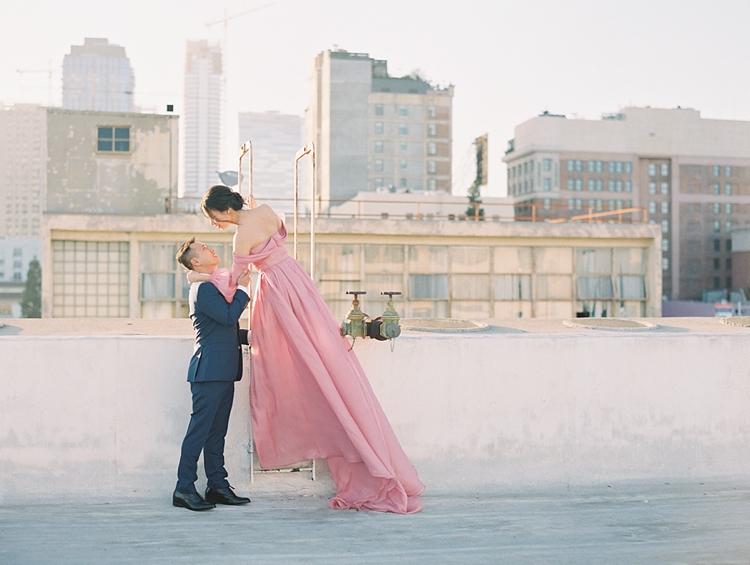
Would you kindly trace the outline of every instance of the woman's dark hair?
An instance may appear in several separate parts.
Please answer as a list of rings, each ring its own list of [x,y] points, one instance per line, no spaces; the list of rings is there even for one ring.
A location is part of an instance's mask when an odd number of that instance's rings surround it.
[[[211,218],[211,211],[224,212],[230,209],[237,210],[241,210],[244,205],[244,200],[239,193],[224,185],[215,185],[210,187],[203,197],[200,207],[204,215]]]

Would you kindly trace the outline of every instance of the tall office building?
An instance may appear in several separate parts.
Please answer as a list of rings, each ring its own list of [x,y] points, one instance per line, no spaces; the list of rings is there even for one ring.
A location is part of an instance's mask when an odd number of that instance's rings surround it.
[[[661,225],[662,245],[663,296],[669,300],[701,300],[703,290],[735,288],[732,277],[731,231],[735,226],[750,224],[750,122],[702,119],[699,111],[688,109],[625,108],[619,113],[604,116],[601,120],[572,120],[546,112],[517,126],[506,153],[508,193],[516,203],[517,216],[528,216],[532,204],[537,218],[551,218],[636,207],[645,207],[649,223]]]
[[[371,59],[368,54],[329,50],[318,55],[314,63],[311,100],[306,116],[306,137],[308,142],[314,142],[317,150],[317,185],[321,199],[334,205],[355,196],[359,192],[383,189],[419,191],[428,190],[451,192],[452,86],[439,88],[416,76],[393,77],[388,74],[387,61]]]
[[[133,112],[134,74],[124,48],[118,45],[110,44],[105,38],[85,38],[84,46],[71,46],[71,53],[64,56],[63,67],[63,109],[108,112]]]
[[[266,201],[276,210],[288,212],[293,210],[294,164],[296,152],[304,145],[304,124],[301,116],[283,114],[276,112],[245,112],[239,114],[240,145],[249,139],[252,143],[253,153],[253,191],[255,196]],[[248,179],[249,167],[244,165],[243,178]],[[304,177],[302,169],[300,169],[300,187],[301,191]]]
[[[4,171],[0,176],[0,238],[41,238],[42,201],[46,184],[47,148],[47,109],[39,106],[31,105],[16,105],[7,107],[0,106],[0,171]]]
[[[209,186],[219,181],[217,173],[219,165],[221,126],[222,57],[220,46],[201,41],[187,41],[185,77],[185,95],[183,119],[184,145],[184,188],[182,196],[191,197],[201,197]]]

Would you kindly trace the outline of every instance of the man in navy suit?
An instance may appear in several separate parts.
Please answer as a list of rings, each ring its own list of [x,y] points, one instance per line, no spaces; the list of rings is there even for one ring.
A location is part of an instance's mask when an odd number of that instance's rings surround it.
[[[237,496],[230,487],[224,465],[224,445],[234,393],[234,382],[241,380],[243,368],[241,343],[248,344],[247,331],[239,328],[239,318],[250,300],[247,286],[250,282],[250,274],[247,270],[238,279],[238,289],[231,303],[227,303],[224,297],[211,282],[198,282],[191,285],[189,297],[190,317],[196,332],[196,341],[194,353],[190,361],[187,379],[191,387],[193,411],[182,446],[178,470],[178,480],[173,496],[173,505],[198,511],[214,508],[216,504],[236,505],[249,503],[250,499]],[[177,254],[177,260],[188,269],[209,275],[213,273],[221,261],[214,249],[192,239],[183,244]],[[197,492],[194,484],[197,479],[197,465],[201,450],[203,454],[207,486],[204,500]]]

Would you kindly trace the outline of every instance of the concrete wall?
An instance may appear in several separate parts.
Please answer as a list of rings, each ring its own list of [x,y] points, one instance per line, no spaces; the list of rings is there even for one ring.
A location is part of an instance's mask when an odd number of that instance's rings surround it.
[[[396,432],[428,488],[438,490],[473,488],[486,484],[511,489],[531,485],[578,485],[625,479],[669,480],[727,477],[750,478],[750,367],[741,352],[750,347],[750,330],[705,319],[670,319],[667,327],[643,332],[619,332],[566,328],[560,321],[518,320],[473,335],[406,332],[396,341],[393,353],[381,342],[358,341],[355,349]],[[179,450],[190,412],[190,393],[184,376],[193,346],[187,319],[181,335],[100,335],[94,336],[26,335],[13,320],[0,330],[0,477],[0,501],[61,495],[113,497],[147,493],[167,496],[174,484]],[[248,377],[238,385],[226,452],[231,482],[242,491],[252,491],[248,478]]]
[[[152,215],[166,213],[166,199],[177,194],[177,171],[178,117],[170,115],[84,112],[48,109],[48,152],[46,206],[46,213],[94,214],[98,213]],[[130,126],[130,151],[121,153],[97,153],[98,126]]]

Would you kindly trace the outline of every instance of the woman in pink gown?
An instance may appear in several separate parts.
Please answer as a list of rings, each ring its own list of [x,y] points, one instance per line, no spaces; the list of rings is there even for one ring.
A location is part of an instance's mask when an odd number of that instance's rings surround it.
[[[326,458],[337,488],[337,494],[328,504],[333,509],[365,509],[407,514],[421,511],[419,496],[425,488],[400,445],[354,353],[340,333],[338,324],[305,269],[287,253],[284,243],[287,235],[283,221],[266,205],[244,210],[242,196],[224,185],[210,187],[200,206],[213,225],[222,229],[232,224],[237,225],[231,275],[224,269],[210,279],[231,301],[238,275],[252,264],[260,273],[252,315],[252,370],[251,403],[253,434],[260,463],[263,468],[277,468],[310,459]]]

